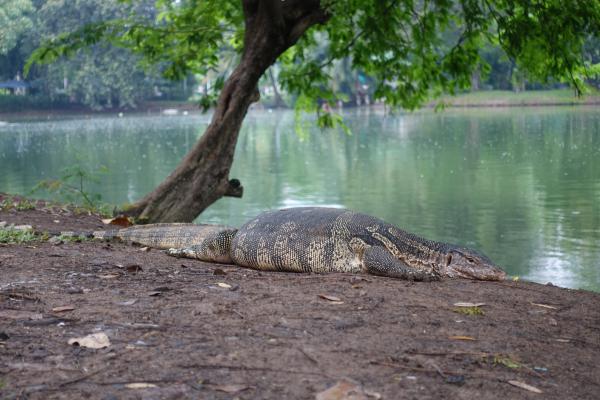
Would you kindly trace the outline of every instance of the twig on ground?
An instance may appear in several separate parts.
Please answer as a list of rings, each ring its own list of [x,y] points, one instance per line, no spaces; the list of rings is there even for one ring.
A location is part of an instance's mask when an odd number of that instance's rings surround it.
[[[279,373],[283,373],[303,375],[324,376],[329,378],[333,378],[321,372],[317,372],[301,371],[282,369],[277,369],[265,367],[248,366],[240,365],[207,364],[187,364],[183,365],[178,365],[178,367],[196,369],[224,369],[231,370],[254,371],[262,371]]]
[[[299,347],[298,350],[307,358],[312,362],[315,364],[319,364],[317,360],[309,354],[301,347]]]
[[[461,351],[453,352],[428,352],[410,351],[405,352],[408,354],[418,355],[435,356],[446,356],[451,355],[449,356],[458,355],[474,355],[483,357],[491,355],[490,353],[480,352],[469,352],[465,351],[465,352]]]
[[[85,374],[79,377],[59,383],[58,386],[59,388],[63,388],[66,386],[77,383],[84,380],[89,378],[109,368],[110,367],[106,366],[98,369],[87,374]]]

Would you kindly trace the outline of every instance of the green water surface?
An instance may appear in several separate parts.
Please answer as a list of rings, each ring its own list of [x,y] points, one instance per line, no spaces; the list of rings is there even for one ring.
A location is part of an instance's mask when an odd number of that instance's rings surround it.
[[[380,217],[404,229],[429,238],[473,247],[485,253],[512,275],[539,282],[600,291],[600,110],[586,107],[451,110],[386,116],[380,112],[350,111],[344,117],[354,134],[313,129],[300,135],[294,129],[294,115],[290,112],[253,111],[247,116],[239,141],[231,177],[240,179],[245,188],[244,199],[222,199],[204,213],[198,221],[238,225],[266,209],[308,205],[346,207]],[[77,163],[89,169],[105,165],[109,171],[100,184],[90,184],[88,191],[102,193],[103,200],[117,204],[134,201],[160,183],[195,142],[209,121],[209,116],[127,116],[123,117],[99,117],[24,121],[14,120],[0,126],[0,191],[25,194],[40,180],[59,177],[62,168]]]

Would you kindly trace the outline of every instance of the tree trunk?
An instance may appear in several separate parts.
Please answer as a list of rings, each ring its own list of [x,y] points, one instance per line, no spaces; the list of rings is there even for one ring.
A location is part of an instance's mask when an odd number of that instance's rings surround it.
[[[312,25],[325,21],[327,17],[321,8],[318,0],[281,2],[280,0],[243,0],[246,30],[244,41],[244,51],[239,64],[227,80],[221,92],[210,124],[201,138],[171,174],[153,191],[127,209],[125,213],[145,222],[191,222],[207,207],[223,196],[241,197],[243,190],[238,180],[229,180],[229,174],[240,128],[243,120],[251,103],[260,99],[257,85],[260,78],[271,64]]]

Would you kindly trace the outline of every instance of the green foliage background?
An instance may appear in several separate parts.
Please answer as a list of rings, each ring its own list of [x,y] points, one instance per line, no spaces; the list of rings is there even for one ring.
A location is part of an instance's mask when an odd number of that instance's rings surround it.
[[[172,88],[181,86],[162,78],[160,65],[141,67],[142,57],[127,49],[114,46],[109,43],[100,43],[80,51],[68,58],[62,58],[51,64],[34,66],[26,78],[32,83],[34,96],[43,99],[32,103],[40,105],[48,104],[63,105],[67,103],[84,105],[93,109],[118,108],[135,108],[141,101],[155,97],[157,93],[173,92]],[[28,0],[0,0],[0,80],[13,78],[22,74],[26,60],[37,47],[46,41],[55,40],[61,33],[83,29],[86,25],[125,17],[133,13],[149,20],[154,20],[155,13],[152,1],[142,1],[134,6],[115,0],[40,0],[32,2]],[[9,24],[2,24],[3,20],[15,21]],[[186,93],[181,99],[186,99],[190,94]]]
[[[579,92],[585,91],[585,82],[598,86],[600,2],[584,0],[324,0],[320,3],[329,12],[330,18],[325,24],[313,27],[296,44],[280,57],[273,70],[291,104],[299,97],[298,107],[305,110],[316,110],[323,102],[356,101],[359,81],[366,81],[371,98],[384,99],[388,105],[414,109],[433,96],[467,90],[473,85],[486,89],[554,88],[568,82]],[[38,91],[54,99],[63,98],[95,108],[134,107],[140,102],[172,87],[161,78],[188,79],[193,75],[210,90],[199,101],[204,109],[213,104],[225,78],[235,65],[243,46],[244,24],[241,1],[153,0],[0,0],[0,78],[9,79],[22,71],[27,58],[32,54],[30,80],[38,79]],[[189,92],[178,98],[188,98]],[[265,80],[262,87],[271,85]]]

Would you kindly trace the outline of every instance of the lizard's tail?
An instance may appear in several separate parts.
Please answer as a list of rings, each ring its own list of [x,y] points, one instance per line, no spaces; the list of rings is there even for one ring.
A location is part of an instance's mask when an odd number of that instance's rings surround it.
[[[111,240],[119,237],[119,231],[117,228],[116,230],[94,231],[89,230],[81,231],[49,231],[45,233],[51,236],[61,237],[76,238],[96,239],[105,240]]]

